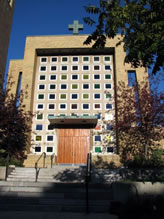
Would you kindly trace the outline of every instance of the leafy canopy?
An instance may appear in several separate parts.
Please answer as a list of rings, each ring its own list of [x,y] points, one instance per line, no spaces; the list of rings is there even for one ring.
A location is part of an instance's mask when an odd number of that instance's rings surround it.
[[[85,17],[84,22],[91,26],[96,25],[94,32],[90,35],[88,37],[84,43],[88,45],[94,41],[93,47],[96,48],[104,47],[106,43],[106,38],[114,38],[118,34],[122,35],[118,44],[124,43],[124,49],[126,52],[125,63],[131,63],[132,67],[137,67],[141,66],[150,68],[153,64],[153,69],[152,71],[154,74],[160,70],[161,68],[164,69],[164,4],[164,0],[99,0],[99,6],[90,5],[84,9],[90,14],[94,16],[94,20],[90,17]],[[95,17],[98,19],[96,21]]]

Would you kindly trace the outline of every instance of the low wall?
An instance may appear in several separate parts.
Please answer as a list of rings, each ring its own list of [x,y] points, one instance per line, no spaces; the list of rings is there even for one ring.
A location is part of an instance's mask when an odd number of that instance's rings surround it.
[[[92,154],[92,165],[98,168],[104,168],[119,167],[121,165],[120,160],[120,159],[119,155],[113,154],[108,155],[102,154],[100,155]]]
[[[40,155],[30,154],[28,156],[27,154],[27,158],[28,159],[24,160],[23,166],[24,164],[24,167],[33,167],[34,169],[36,161],[39,159]],[[50,167],[51,165],[51,156],[47,155],[45,161],[45,167]],[[39,161],[38,163],[38,167],[43,167],[43,155],[42,157]],[[53,159],[53,165],[55,165],[55,156]]]
[[[4,167],[0,166],[0,180],[5,180],[6,168],[7,167]],[[11,172],[15,167],[11,166],[10,168],[9,166],[8,173],[9,175]]]
[[[156,182],[157,183],[145,182],[114,182],[112,185],[112,189],[114,201],[119,201],[117,202],[125,203],[129,200],[144,196],[144,197],[149,196],[153,197],[158,196],[163,196],[164,198],[164,183]]]
[[[6,167],[0,167],[0,180],[4,180],[5,178]]]

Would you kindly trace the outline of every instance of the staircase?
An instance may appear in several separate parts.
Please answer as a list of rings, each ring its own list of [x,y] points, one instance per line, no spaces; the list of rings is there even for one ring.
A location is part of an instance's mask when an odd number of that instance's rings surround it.
[[[35,182],[35,176],[36,172],[34,168],[16,168],[9,176],[6,182],[4,181],[0,181],[0,211],[14,211],[25,212],[29,211],[36,212],[77,212],[79,213],[86,212],[86,197],[85,176],[86,167],[75,167],[57,166],[51,169],[50,168],[40,169],[38,180],[38,182]],[[89,185],[89,212],[96,213],[108,213],[109,215],[110,204],[113,200],[111,187],[110,183],[104,183],[110,179],[108,171],[104,172],[104,176],[102,176],[103,170],[93,170],[92,182]]]

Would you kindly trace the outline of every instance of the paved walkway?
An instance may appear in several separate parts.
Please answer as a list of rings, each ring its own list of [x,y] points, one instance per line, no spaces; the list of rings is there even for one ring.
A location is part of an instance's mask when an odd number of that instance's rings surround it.
[[[93,214],[75,213],[64,213],[44,212],[0,212],[0,218],[3,219],[22,219],[38,219],[36,218],[43,219],[117,219],[117,216],[106,214]]]

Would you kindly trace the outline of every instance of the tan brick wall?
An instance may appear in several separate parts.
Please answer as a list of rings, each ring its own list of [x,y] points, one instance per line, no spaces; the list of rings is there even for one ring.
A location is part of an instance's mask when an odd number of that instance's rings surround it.
[[[3,84],[5,71],[7,57],[8,49],[9,42],[11,29],[12,21],[13,17],[15,0],[12,0],[10,4],[9,4],[7,0],[0,0],[0,90]]]
[[[117,167],[121,166],[120,159],[121,158],[117,155],[115,154],[111,154],[109,155],[92,155],[92,165],[97,168],[104,168]]]
[[[24,164],[22,164],[26,167],[35,167],[35,163],[36,163],[40,156],[41,155],[30,154],[28,155],[26,160],[24,160]],[[50,167],[51,165],[51,156],[46,156],[45,163],[45,167]],[[38,165],[39,168],[43,168],[43,157],[39,160]],[[55,165],[55,156],[53,159],[53,165]]]

